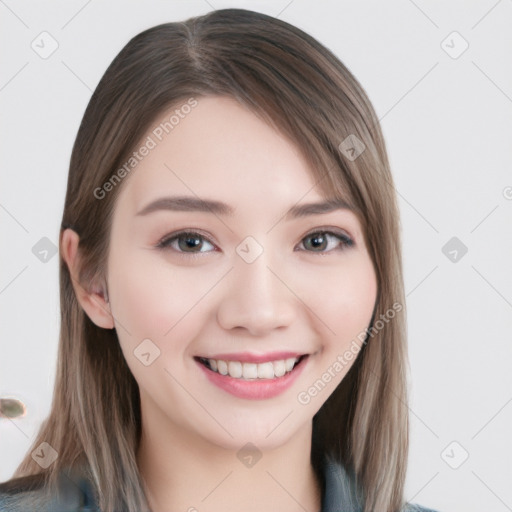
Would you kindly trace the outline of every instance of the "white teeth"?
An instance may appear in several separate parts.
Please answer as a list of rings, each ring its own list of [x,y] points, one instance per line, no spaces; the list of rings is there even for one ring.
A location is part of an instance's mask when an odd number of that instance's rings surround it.
[[[236,361],[232,361],[228,362],[228,371],[230,376],[236,378],[240,378],[242,375],[242,365],[240,362]]]
[[[280,377],[283,376],[286,372],[285,364],[284,360],[280,360],[273,363],[274,369],[274,373],[276,377]]]
[[[287,372],[291,371],[293,368],[295,364],[296,360],[296,358],[289,358],[285,360],[285,367]]]
[[[285,360],[279,360],[256,364],[257,363],[243,363],[239,361],[227,361],[223,360],[207,359],[208,364],[211,369],[223,375],[228,375],[233,378],[242,378],[247,380],[260,379],[271,379],[284,376],[288,372],[292,371],[299,358],[292,357]]]
[[[274,378],[274,367],[272,362],[268,362],[264,363],[258,364],[258,378],[263,379],[270,379]]]
[[[228,366],[226,362],[227,361],[219,360],[217,362],[217,369],[219,373],[223,375],[227,375],[228,371]]]
[[[258,371],[257,364],[253,363],[243,363],[243,378],[246,379],[254,379],[258,377]]]

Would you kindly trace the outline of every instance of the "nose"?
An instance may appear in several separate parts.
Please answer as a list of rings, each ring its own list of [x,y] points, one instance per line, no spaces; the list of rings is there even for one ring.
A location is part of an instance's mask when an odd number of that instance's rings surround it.
[[[255,336],[263,336],[278,328],[283,329],[292,324],[296,314],[296,305],[298,300],[292,292],[285,276],[279,275],[284,273],[272,269],[264,251],[254,262],[248,263],[241,258],[236,258],[234,268],[227,277],[217,313],[217,320],[220,326],[227,330],[236,329],[245,331]]]

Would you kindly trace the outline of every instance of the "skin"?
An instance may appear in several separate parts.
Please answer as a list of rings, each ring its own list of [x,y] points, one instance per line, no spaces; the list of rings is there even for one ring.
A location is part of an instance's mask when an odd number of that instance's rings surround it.
[[[123,183],[113,216],[106,282],[108,302],[98,286],[75,287],[79,301],[91,320],[104,329],[115,327],[124,356],[140,388],[143,425],[143,435],[137,458],[152,512],[175,510],[221,511],[320,510],[322,496],[310,463],[312,418],[346,374],[355,359],[345,364],[342,371],[332,372],[333,364],[370,322],[377,294],[376,278],[358,218],[349,208],[287,220],[283,216],[292,205],[323,201],[312,172],[293,144],[233,99],[222,97],[198,98],[198,105],[142,160]],[[287,391],[271,399],[253,400],[238,398],[211,384],[192,356],[247,351],[259,354],[277,350],[291,350],[310,355],[301,374]],[[235,208],[232,215],[161,210],[145,215],[136,214],[157,197],[184,195],[222,201]],[[164,249],[156,245],[165,236],[184,229],[200,232],[202,248],[181,253],[177,240]],[[77,234],[67,229],[62,236],[62,252],[73,276],[77,276]],[[264,250],[251,264],[247,263],[235,250],[247,236],[252,236]],[[297,395],[311,387],[330,367],[334,378],[307,404],[298,403]],[[159,348],[161,354],[146,367],[133,352],[145,338]],[[252,467],[245,467],[236,454],[249,441],[258,448],[262,458]],[[321,247],[315,247],[313,232],[339,230],[354,242],[350,247],[331,234]],[[154,124],[169,118],[166,112]]]

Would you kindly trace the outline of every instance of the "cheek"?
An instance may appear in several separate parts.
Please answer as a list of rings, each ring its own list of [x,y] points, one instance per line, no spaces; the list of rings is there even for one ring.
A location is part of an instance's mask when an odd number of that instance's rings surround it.
[[[186,341],[194,334],[189,330],[200,325],[196,316],[201,313],[200,302],[201,298],[211,286],[210,280],[204,280],[196,273],[173,268],[168,264],[153,259],[141,257],[131,262],[126,259],[116,266],[113,261],[109,275],[109,288],[111,288],[111,301],[114,314],[118,322],[125,326],[131,335],[130,343],[136,345],[146,338],[153,340],[163,352],[171,344],[175,349],[180,340]]]
[[[306,383],[297,394],[297,400],[302,406],[306,406],[310,414],[315,414],[335,390],[355,362],[362,347],[375,305],[377,286],[374,270],[370,260],[354,259],[349,263],[332,268],[326,273],[317,274],[316,288],[309,282],[310,296],[308,305],[314,313],[310,318],[316,317],[317,334],[321,344],[316,357],[312,360],[311,373],[306,379]]]
[[[324,336],[329,340],[329,345],[344,345],[349,342],[368,327],[374,308],[377,292],[377,285],[374,270],[370,260],[355,259],[348,264],[333,268],[324,274],[318,276],[317,280],[308,284],[309,291],[304,295],[310,298],[308,305],[321,321]]]

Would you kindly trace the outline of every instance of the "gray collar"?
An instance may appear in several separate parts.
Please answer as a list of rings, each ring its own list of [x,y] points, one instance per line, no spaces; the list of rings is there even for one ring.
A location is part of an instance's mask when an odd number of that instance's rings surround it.
[[[322,507],[321,512],[362,512],[364,502],[361,491],[357,489],[353,472],[347,471],[343,465],[331,456],[324,456],[323,473],[325,480],[325,489],[322,498]],[[89,481],[81,479],[80,484],[82,492],[82,507],[79,512],[97,511],[97,505],[92,496],[92,490]]]
[[[325,492],[322,501],[322,508],[321,512],[361,512],[363,509],[363,504],[362,493],[357,489],[353,473],[347,472],[343,465],[335,460],[331,457],[326,457],[324,465],[325,487]]]
[[[94,496],[91,482],[82,471],[71,471],[61,477],[60,485],[62,492],[61,498],[57,500],[57,496],[52,496],[50,503],[43,499],[41,490],[18,489],[17,493],[3,493],[0,488],[0,510],[9,510],[15,512],[24,512],[36,510],[49,510],[53,512],[100,512]],[[362,504],[361,495],[356,491],[355,480],[352,473],[346,471],[342,464],[329,457],[325,457],[322,469],[325,482],[325,488],[322,498],[322,507],[320,512],[362,512]]]

